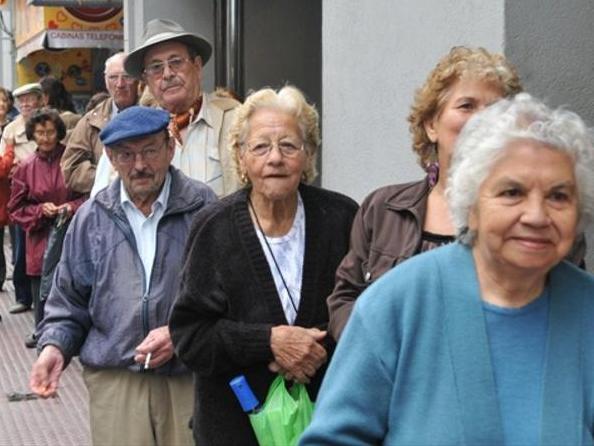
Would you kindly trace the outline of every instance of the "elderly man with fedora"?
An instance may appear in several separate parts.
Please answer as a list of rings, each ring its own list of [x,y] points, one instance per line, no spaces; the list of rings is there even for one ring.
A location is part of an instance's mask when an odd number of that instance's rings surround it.
[[[188,424],[193,408],[193,385],[190,373],[175,356],[167,324],[178,285],[183,251],[193,218],[204,205],[217,199],[214,192],[203,184],[189,178],[170,164],[176,147],[168,132],[169,114],[160,109],[133,106],[118,114],[100,133],[107,155],[120,176],[111,185],[86,202],[76,214],[66,234],[62,256],[57,268],[52,289],[45,308],[45,317],[38,330],[38,347],[40,354],[31,371],[30,384],[33,391],[45,398],[56,394],[61,373],[72,357],[78,355],[84,368],[83,374],[90,398],[91,431],[94,444],[131,444],[156,445],[193,444]]]
[[[203,66],[208,62],[212,53],[212,46],[204,37],[184,30],[180,25],[172,21],[163,19],[155,19],[147,23],[141,45],[129,53],[124,63],[124,67],[129,74],[145,82],[150,92],[160,107],[169,112],[171,118],[169,128],[175,142],[176,150],[172,164],[190,177],[206,183],[221,197],[238,189],[239,185],[234,174],[230,153],[227,149],[227,134],[234,116],[234,109],[240,104],[233,98],[216,94],[203,94],[201,86]],[[108,161],[104,157],[100,162],[100,166]]]
[[[104,81],[110,97],[83,116],[71,133],[67,146],[61,161],[62,170],[66,184],[71,190],[80,193],[89,193],[93,185],[97,164],[103,152],[103,145],[99,137],[100,132],[117,113],[137,103],[138,97],[138,81],[125,72],[123,64],[127,54],[120,52],[113,55],[105,61]]]
[[[37,145],[34,141],[28,139],[26,133],[26,122],[31,115],[43,105],[42,88],[39,83],[28,83],[16,89],[12,92],[21,113],[4,129],[0,143],[0,154],[4,155],[8,145],[14,148],[14,164],[18,164],[35,152]],[[16,302],[9,308],[9,312],[13,314],[28,311],[32,305],[32,296],[30,279],[26,272],[25,233],[19,225],[13,225],[10,229],[14,268],[13,273],[13,280]]]

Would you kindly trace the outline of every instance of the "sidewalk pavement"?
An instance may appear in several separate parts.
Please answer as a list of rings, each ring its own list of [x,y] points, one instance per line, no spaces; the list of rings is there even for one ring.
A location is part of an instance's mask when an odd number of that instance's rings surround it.
[[[88,411],[88,394],[81,375],[81,366],[77,359],[73,360],[62,375],[57,398],[45,400],[39,399],[10,402],[7,395],[14,392],[30,393],[28,385],[30,369],[37,355],[35,349],[27,349],[24,345],[24,338],[33,331],[33,311],[13,315],[8,313],[8,308],[14,301],[14,289],[11,281],[7,280],[4,286],[4,291],[0,292],[0,314],[2,318],[0,325],[0,446],[38,445],[43,446],[82,446],[91,445]]]

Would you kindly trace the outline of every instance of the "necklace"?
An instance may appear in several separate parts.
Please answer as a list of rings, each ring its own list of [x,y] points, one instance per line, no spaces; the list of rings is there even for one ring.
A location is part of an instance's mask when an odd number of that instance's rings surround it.
[[[263,230],[256,212],[250,197],[248,195],[248,203],[251,210],[255,218],[258,229],[261,233],[264,240],[266,246],[281,279],[284,287],[286,290],[292,307],[297,316],[297,308],[289,288],[282,273],[272,250],[267,239],[266,235]]]

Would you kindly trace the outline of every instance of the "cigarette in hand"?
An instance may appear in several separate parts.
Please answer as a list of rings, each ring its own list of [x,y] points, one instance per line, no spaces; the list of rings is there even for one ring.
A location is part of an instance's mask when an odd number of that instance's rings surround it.
[[[145,370],[149,369],[149,365],[151,358],[152,354],[153,353],[149,352],[146,357],[144,364],[144,370]]]

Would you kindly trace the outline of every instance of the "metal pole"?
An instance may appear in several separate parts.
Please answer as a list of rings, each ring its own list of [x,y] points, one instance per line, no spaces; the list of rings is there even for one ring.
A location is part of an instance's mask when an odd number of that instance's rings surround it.
[[[215,78],[215,86],[227,86],[226,68],[227,62],[226,37],[227,33],[227,23],[226,4],[227,0],[214,0],[215,40],[214,44]]]
[[[227,78],[227,87],[240,97],[243,98],[244,94],[244,75],[243,52],[243,0],[227,0],[226,10],[227,14],[227,34],[226,38],[227,58],[227,68],[226,72]]]

